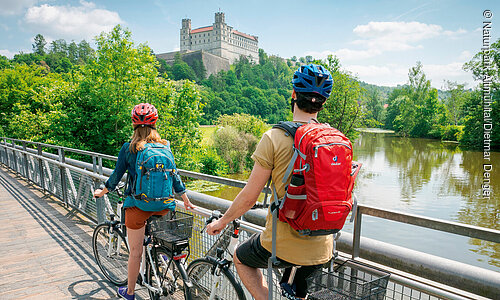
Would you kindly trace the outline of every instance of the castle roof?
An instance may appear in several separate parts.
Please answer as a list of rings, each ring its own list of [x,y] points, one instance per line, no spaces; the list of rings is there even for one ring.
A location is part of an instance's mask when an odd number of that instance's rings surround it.
[[[213,30],[213,26],[205,26],[207,27],[202,27],[195,29],[191,31],[191,34],[195,33],[199,33],[208,31],[212,31]]]
[[[238,31],[237,30],[233,30],[233,33],[244,37],[256,41],[256,37],[254,36],[249,35]]]

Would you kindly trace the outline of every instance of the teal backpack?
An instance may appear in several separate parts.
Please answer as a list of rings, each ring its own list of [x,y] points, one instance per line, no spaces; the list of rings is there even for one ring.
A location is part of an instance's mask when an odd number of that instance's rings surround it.
[[[137,152],[136,169],[135,193],[134,195],[136,207],[144,211],[160,211],[166,209],[175,210],[175,201],[173,198],[173,176],[178,176],[174,161],[174,157],[170,149],[170,146],[157,143],[146,143],[143,150]]]

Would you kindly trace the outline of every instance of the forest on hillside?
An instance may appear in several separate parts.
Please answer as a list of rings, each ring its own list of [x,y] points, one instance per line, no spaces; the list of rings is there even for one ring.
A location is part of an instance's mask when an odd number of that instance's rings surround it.
[[[232,65],[230,70],[206,77],[202,62],[190,66],[178,56],[172,66],[158,60],[148,46],[133,42],[131,32],[117,25],[112,31],[101,33],[96,39],[96,49],[92,49],[88,42],[57,40],[47,44],[42,34],[35,36],[32,53],[17,53],[11,60],[0,55],[0,136],[4,136],[47,143],[116,155],[121,144],[129,139],[132,133],[129,114],[132,107],[139,102],[150,102],[159,108],[161,121],[158,128],[162,136],[171,141],[180,167],[213,174],[242,171],[251,167],[250,155],[267,124],[291,119],[290,102],[292,74],[301,64],[313,62],[324,65],[332,74],[334,81],[332,94],[319,116],[320,121],[327,122],[345,133],[351,138],[355,138],[359,127],[381,127],[391,129],[404,136],[433,138],[459,141],[461,145],[477,149],[483,148],[483,111],[480,86],[468,90],[460,83],[448,82],[443,93],[432,87],[419,62],[409,70],[408,83],[394,88],[374,86],[360,81],[341,65],[340,61],[334,55],[320,61],[311,57],[285,59],[267,54],[260,48],[258,63],[252,63],[244,57]],[[492,45],[495,62],[489,72],[493,79],[491,92],[493,97],[491,116],[495,122],[491,136],[492,148],[500,149],[499,86],[500,40]],[[216,143],[210,147],[201,145],[200,123],[220,125],[215,135]],[[483,77],[482,56],[479,52],[464,68],[479,78]]]

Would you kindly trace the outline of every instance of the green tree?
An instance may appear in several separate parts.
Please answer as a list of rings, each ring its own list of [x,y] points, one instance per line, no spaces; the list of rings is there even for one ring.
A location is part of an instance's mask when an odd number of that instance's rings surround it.
[[[372,88],[367,91],[366,96],[365,104],[367,112],[365,118],[367,120],[371,120],[375,121],[376,124],[382,124],[382,112],[383,114],[382,98],[380,93],[378,89]]]
[[[34,44],[32,44],[33,52],[39,55],[45,55],[46,51],[45,50],[46,43],[47,44],[45,39],[42,34],[37,34],[34,39]]]
[[[78,47],[77,53],[80,64],[81,63],[87,63],[89,59],[91,59],[94,52],[94,51],[90,46],[90,45],[87,41],[83,40],[78,44]]]
[[[259,63],[260,65],[264,65],[266,62],[268,57],[266,53],[265,53],[263,49],[259,49]]]
[[[171,91],[171,87],[160,80],[156,69],[157,63],[149,48],[143,44],[135,45],[131,38],[131,32],[118,25],[110,32],[100,34],[96,39],[97,49],[94,58],[87,63],[82,69],[81,77],[75,77],[79,82],[78,88],[74,96],[68,99],[68,125],[75,140],[87,149],[91,149],[114,155],[122,143],[128,140],[132,132],[130,121],[130,112],[133,106],[141,102],[153,102],[166,98]]]
[[[195,59],[197,60],[193,60],[191,68],[192,68],[196,75],[198,83],[205,79],[206,75],[206,70],[202,60]]]
[[[492,131],[490,135],[492,149],[500,149],[500,38],[492,44],[487,58],[482,51],[477,53],[468,63],[464,64],[464,69],[471,72],[476,80],[484,80],[490,84],[486,87],[481,83],[477,90],[467,95],[463,106],[464,124],[464,133],[460,142],[469,147],[480,149],[484,147],[484,128],[485,118],[490,118],[492,125]],[[483,96],[491,96],[491,101],[483,101]]]
[[[444,105],[439,102],[437,90],[430,87],[430,82],[423,71],[423,67],[421,63],[417,62],[416,66],[410,68],[408,75],[409,79],[408,84],[400,88],[395,89],[389,96],[389,106],[386,117],[386,127],[394,129],[400,134],[415,137],[432,137],[441,138],[442,134],[442,127],[446,125],[446,109]]]
[[[356,129],[360,123],[362,115],[361,108],[359,104],[363,93],[358,80],[346,71],[340,70],[340,65],[339,60],[335,56],[329,55],[327,59],[323,61],[315,61],[321,64],[329,70],[333,79],[333,83],[331,95],[324,105],[324,110],[318,114],[319,121],[328,123],[342,132],[352,140],[358,135]]]
[[[193,159],[194,154],[200,150],[200,145],[202,137],[199,128],[198,120],[202,112],[202,107],[200,94],[197,87],[193,82],[186,80],[180,88],[172,91],[165,99],[159,98],[152,102],[163,111],[162,122],[158,129],[162,136],[170,141],[172,149],[179,166],[190,169],[195,169],[199,167]]]
[[[45,68],[35,64],[28,66],[24,64],[16,64],[11,68],[0,70],[0,125],[4,130],[4,134],[10,137],[35,141],[53,143],[58,141],[61,134],[58,126],[53,126],[61,119],[63,107],[63,99],[68,96],[72,89],[71,84],[65,81],[59,74],[47,73]]]
[[[0,55],[0,70],[6,68],[10,66],[11,64],[10,60],[6,57],[2,55]]]
[[[50,43],[50,48],[49,53],[52,54],[63,53],[66,57],[67,49],[67,44],[65,40],[63,39],[57,39],[59,40],[55,40]]]
[[[73,64],[77,63],[78,59],[78,48],[77,44],[73,41],[68,45],[67,49],[68,57],[72,64],[73,62]]]
[[[175,57],[174,62],[172,69],[172,74],[175,80],[180,80],[187,79],[192,81],[196,81],[197,79],[196,73],[194,71],[187,63],[183,61],[180,53],[177,53]]]
[[[449,113],[451,118],[454,125],[459,125],[462,121],[462,114],[461,114],[465,99],[465,95],[466,93],[464,89],[465,84],[458,84],[457,82],[445,81],[445,91],[449,92],[449,96],[445,100],[445,104]]]

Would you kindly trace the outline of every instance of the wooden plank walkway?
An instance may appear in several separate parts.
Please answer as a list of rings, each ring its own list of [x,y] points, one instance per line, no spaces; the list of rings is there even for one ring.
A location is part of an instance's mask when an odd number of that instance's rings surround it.
[[[83,216],[69,208],[64,207],[60,201],[46,195],[20,177],[0,166],[0,236],[0,299],[118,299],[115,291],[116,287],[105,279],[94,260],[91,244],[92,227],[90,222]],[[136,299],[145,299],[145,290],[138,292]]]

